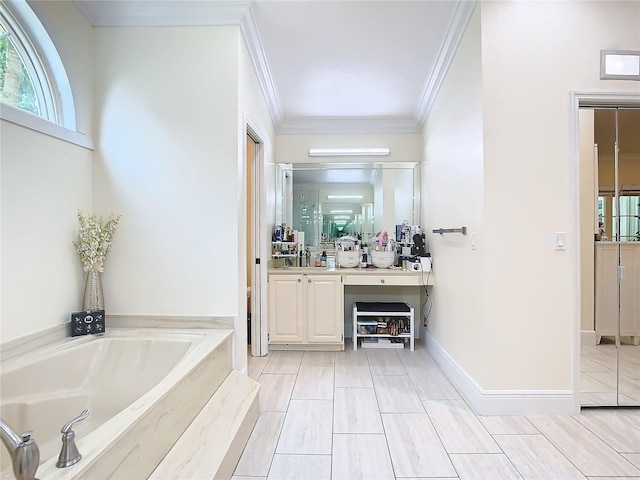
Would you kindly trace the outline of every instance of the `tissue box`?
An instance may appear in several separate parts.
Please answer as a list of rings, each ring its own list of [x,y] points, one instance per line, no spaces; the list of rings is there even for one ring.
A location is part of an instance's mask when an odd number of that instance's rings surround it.
[[[105,333],[105,310],[86,310],[88,311],[75,312],[71,313],[71,336],[79,336],[100,333]]]

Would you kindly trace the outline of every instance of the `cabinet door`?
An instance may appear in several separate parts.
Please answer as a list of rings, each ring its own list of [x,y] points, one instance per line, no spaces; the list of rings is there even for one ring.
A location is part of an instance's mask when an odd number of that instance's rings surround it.
[[[337,275],[314,275],[306,275],[305,281],[306,290],[307,342],[312,343],[342,343],[344,325],[343,318],[343,296],[341,276]]]
[[[604,335],[613,336],[617,334],[618,287],[617,272],[618,256],[617,245],[613,242],[596,242],[595,281],[595,326],[596,334],[598,338]]]
[[[620,336],[640,336],[640,295],[637,293],[640,292],[640,267],[640,247],[634,242],[621,244],[620,258],[620,262],[623,267],[623,275],[620,285]]]
[[[304,342],[303,317],[303,275],[270,275],[268,284],[269,296],[269,342],[278,343],[300,343]]]

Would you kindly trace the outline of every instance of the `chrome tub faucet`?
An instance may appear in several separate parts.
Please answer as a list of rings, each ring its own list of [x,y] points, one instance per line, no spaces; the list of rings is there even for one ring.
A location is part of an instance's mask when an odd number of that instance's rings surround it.
[[[9,452],[11,457],[14,475],[17,480],[35,480],[35,476],[39,465],[40,456],[38,446],[31,437],[32,432],[26,432],[20,435],[16,434],[4,421],[0,419],[0,433],[2,441]]]

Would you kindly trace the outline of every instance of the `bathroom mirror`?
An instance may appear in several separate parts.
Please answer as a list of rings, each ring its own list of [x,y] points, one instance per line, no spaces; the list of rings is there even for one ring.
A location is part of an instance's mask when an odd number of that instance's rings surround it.
[[[300,163],[276,164],[276,212],[275,225],[286,224],[299,231],[304,232],[305,246],[316,247],[324,243],[330,243],[342,235],[359,235],[363,240],[367,240],[380,230],[388,230],[391,236],[395,234],[395,225],[407,221],[411,224],[419,223],[420,168],[418,162],[363,162],[359,163]]]

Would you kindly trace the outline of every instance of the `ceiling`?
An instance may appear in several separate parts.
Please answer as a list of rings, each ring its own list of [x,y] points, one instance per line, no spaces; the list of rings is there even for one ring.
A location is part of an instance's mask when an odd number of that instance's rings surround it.
[[[85,16],[95,26],[210,25],[240,25],[273,121],[278,133],[416,133],[420,131],[475,6],[475,0],[355,1],[282,1],[260,0],[255,2],[207,0],[74,0]]]

